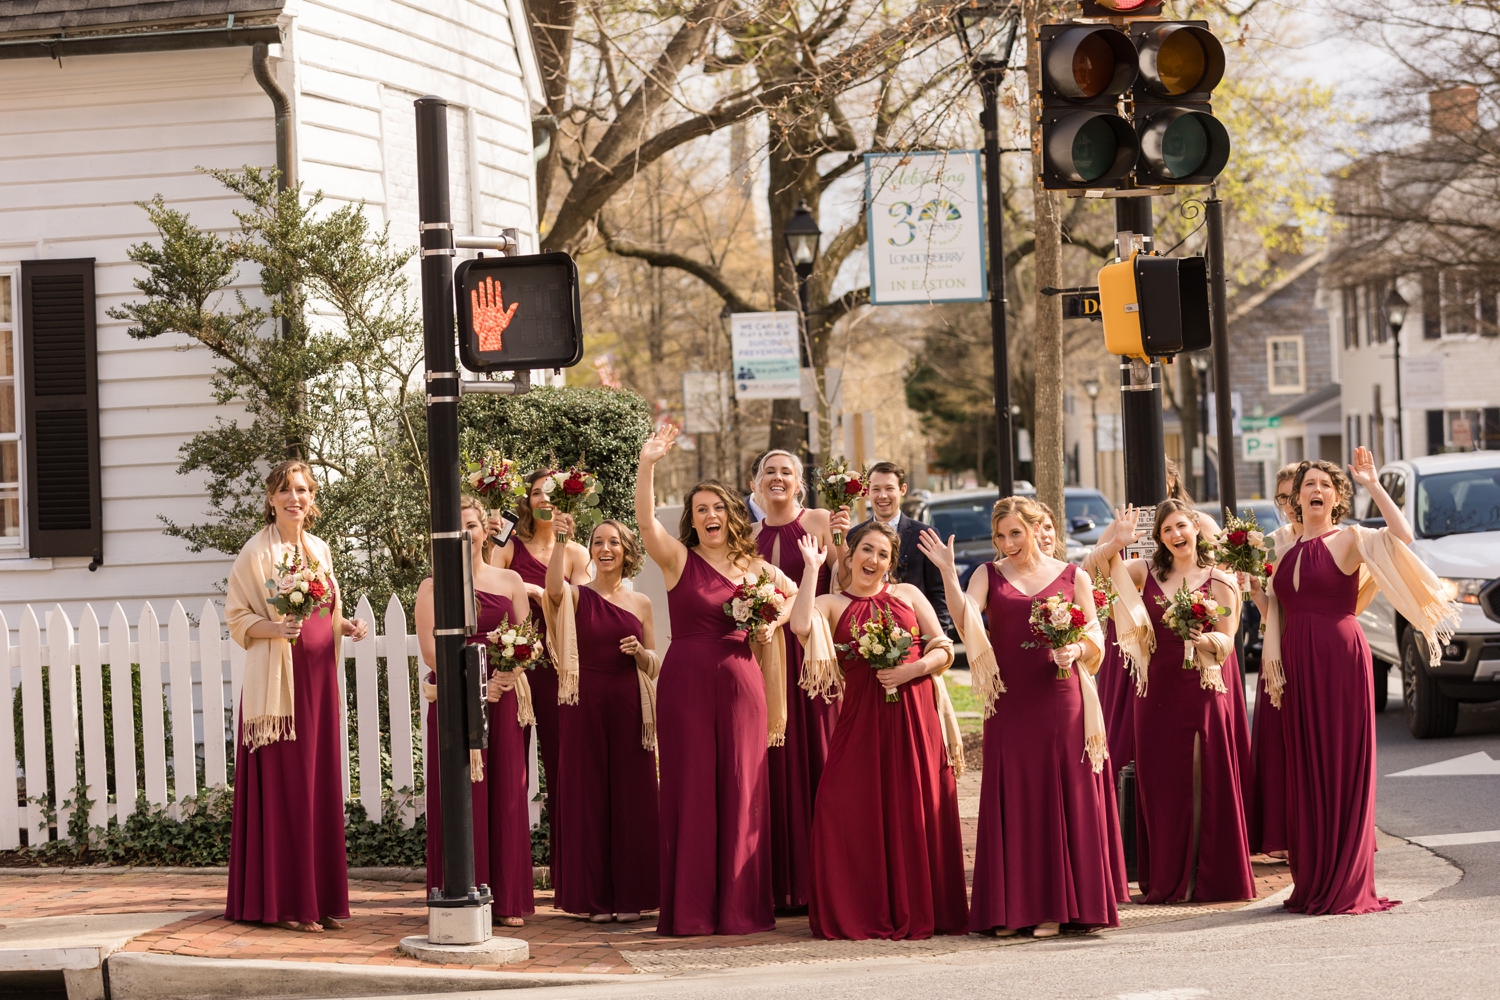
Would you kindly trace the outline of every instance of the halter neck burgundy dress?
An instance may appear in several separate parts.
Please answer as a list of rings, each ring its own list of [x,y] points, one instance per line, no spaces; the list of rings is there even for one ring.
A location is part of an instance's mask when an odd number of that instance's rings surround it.
[[[764,682],[746,640],[746,635],[722,609],[738,586],[689,548],[680,580],[667,594],[673,636],[659,676],[658,727],[660,770],[660,913],[657,932],[672,935],[743,934],[773,929],[767,745],[767,715]]]
[[[789,629],[783,629],[786,649],[787,720],[784,746],[768,748],[770,787],[773,902],[778,908],[808,906],[810,878],[809,857],[814,802],[840,707],[808,694],[799,686],[803,656],[802,643]],[[761,557],[777,566],[792,580],[801,581],[805,565],[797,542],[807,534],[800,521],[805,511],[799,511],[796,519],[776,527],[763,520],[756,542]],[[826,593],[827,569],[820,573],[818,593]]]
[[[1295,883],[1286,908],[1307,914],[1360,913],[1387,910],[1398,903],[1376,895],[1374,883],[1375,731],[1370,649],[1355,616],[1359,575],[1342,573],[1321,537],[1299,540],[1278,563],[1271,581],[1284,614],[1281,646],[1286,683],[1281,710],[1286,758],[1286,798],[1289,863]]]
[[[577,704],[559,706],[560,742],[559,767],[568,775],[558,802],[563,819],[562,856],[568,869],[557,882],[556,906],[566,912],[585,914],[637,913],[657,909],[660,896],[658,841],[659,822],[656,754],[642,746],[641,696],[635,658],[619,650],[625,636],[643,637],[643,623],[631,612],[608,601],[588,586],[579,586],[575,621],[580,675]]]
[[[475,873],[476,883],[489,885],[493,896],[492,912],[496,917],[521,916],[534,912],[534,880],[530,840],[526,731],[518,724],[516,695],[513,688],[489,706],[489,747],[485,754],[484,781],[471,783]],[[442,885],[443,847],[438,769],[436,703],[427,704],[426,788],[427,816],[427,889]],[[484,645],[488,633],[498,627],[504,618],[515,619],[513,605],[509,597],[476,590],[479,607],[478,629],[467,640],[468,645]],[[432,671],[427,672],[427,683],[436,683]]]
[[[994,714],[984,722],[983,769],[970,921],[973,931],[1034,926],[1046,922],[1087,926],[1118,926],[1117,902],[1129,899],[1113,789],[1106,772],[1095,774],[1085,752],[1081,677],[1059,679],[1047,649],[1023,646],[1035,640],[1029,621],[1033,601],[1059,593],[1072,602],[1077,567],[1069,565],[1049,585],[1030,597],[1013,586],[994,563],[986,564],[990,638],[1006,691],[996,698]]]
[[[1139,886],[1146,903],[1187,901],[1214,902],[1255,898],[1246,835],[1232,693],[1203,689],[1197,669],[1184,669],[1185,642],[1163,623],[1164,610],[1157,602],[1165,593],[1153,574],[1149,573],[1142,595],[1155,632],[1155,649],[1149,665],[1146,695],[1134,699]]]
[[[811,845],[812,874],[810,924],[813,935],[831,939],[916,939],[968,932],[964,859],[955,777],[948,763],[930,675],[900,686],[898,702],[889,702],[875,672],[863,658],[855,656],[844,660],[845,692],[817,797]],[[854,630],[884,610],[904,629],[917,630],[914,609],[884,589],[873,597],[853,598],[838,622],[834,643],[852,643]],[[906,662],[920,658],[921,644],[914,642]]]
[[[226,919],[274,924],[282,921],[315,922],[324,917],[347,918],[349,914],[340,735],[343,725],[337,677],[336,646],[330,600],[324,614],[308,617],[292,650],[295,739],[281,739],[252,751],[237,739]]]
[[[560,739],[558,713],[558,677],[549,652],[529,675],[536,725],[539,755],[545,778],[544,803],[549,829],[549,854],[554,886],[558,886],[565,875],[560,855],[562,818],[559,814],[559,796],[563,781],[559,760]],[[531,554],[518,534],[513,540],[510,568],[523,578],[525,583],[545,588],[547,566]],[[529,599],[530,615],[540,631],[545,631],[543,608],[535,597]],[[552,530],[544,524],[537,524],[537,530]]]

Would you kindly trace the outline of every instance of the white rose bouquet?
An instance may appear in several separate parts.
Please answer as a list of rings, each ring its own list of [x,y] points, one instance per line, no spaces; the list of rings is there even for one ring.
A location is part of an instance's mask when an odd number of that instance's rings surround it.
[[[276,577],[265,581],[265,587],[271,594],[266,603],[286,619],[302,622],[316,614],[327,615],[328,611],[325,601],[331,591],[331,583],[326,572],[315,560],[309,559],[305,561],[299,550],[292,550],[282,556],[275,569]]]

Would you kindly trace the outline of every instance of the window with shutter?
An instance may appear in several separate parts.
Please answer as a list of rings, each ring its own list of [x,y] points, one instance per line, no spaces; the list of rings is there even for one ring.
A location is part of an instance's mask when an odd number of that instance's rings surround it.
[[[13,269],[2,269],[0,273],[0,552],[20,550],[23,543],[23,524],[21,494],[21,431],[23,420],[17,366],[19,345],[16,330],[16,321],[19,311],[13,299],[19,278]]]
[[[23,261],[21,272],[21,333],[23,340],[27,534],[31,556],[90,556],[102,562],[102,537],[94,284],[94,259]]]

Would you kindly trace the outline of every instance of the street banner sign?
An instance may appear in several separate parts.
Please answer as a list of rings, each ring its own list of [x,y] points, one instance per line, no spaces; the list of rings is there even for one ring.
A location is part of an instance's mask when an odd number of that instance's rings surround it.
[[[800,330],[798,313],[794,311],[731,313],[731,332],[735,394],[738,399],[799,399],[802,395],[799,342]]]
[[[551,252],[533,255],[489,257],[464,261],[457,266],[453,279],[461,360],[467,369],[477,372],[509,371],[570,367],[579,363],[583,350],[581,312],[576,264],[566,252]]]
[[[682,378],[684,432],[688,434],[711,433],[721,433],[727,429],[728,419],[728,373],[720,371],[684,372]]]
[[[1275,463],[1279,461],[1279,434],[1269,431],[1246,430],[1242,436],[1242,450],[1244,462],[1266,462]]]
[[[979,151],[955,150],[865,155],[865,200],[870,268],[870,302],[876,305],[912,303],[983,301],[988,298],[982,187],[982,159]]]

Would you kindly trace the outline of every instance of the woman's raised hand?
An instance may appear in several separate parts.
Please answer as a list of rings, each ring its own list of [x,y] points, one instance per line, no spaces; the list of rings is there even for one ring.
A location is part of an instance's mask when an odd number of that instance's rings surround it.
[[[939,535],[930,528],[924,528],[918,535],[918,550],[943,573],[952,572],[956,573],[956,561],[955,536],[950,535],[946,544],[942,542]]]
[[[643,445],[641,453],[641,463],[647,465],[653,465],[664,457],[670,450],[674,443],[678,433],[678,429],[674,424],[664,423],[657,427]]]
[[[573,539],[576,528],[576,523],[573,516],[559,511],[553,511],[553,528],[555,532],[564,533],[567,539]]]
[[[1349,468],[1353,481],[1367,490],[1371,490],[1377,483],[1377,473],[1372,454],[1369,449],[1363,446],[1355,448]]]
[[[816,537],[810,533],[802,535],[798,540],[798,545],[805,565],[811,566],[816,569],[824,564],[827,558],[827,551]]]

